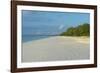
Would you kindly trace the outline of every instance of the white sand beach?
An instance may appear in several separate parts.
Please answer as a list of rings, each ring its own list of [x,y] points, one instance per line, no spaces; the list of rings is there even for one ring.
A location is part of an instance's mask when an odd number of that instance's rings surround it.
[[[73,37],[59,36],[55,36],[53,37],[45,38],[43,39],[30,41],[22,44],[22,62],[36,62],[51,61],[58,61],[62,60],[60,61],[67,60],[76,60],[89,59],[90,55],[90,45],[89,47],[90,42],[89,37]]]

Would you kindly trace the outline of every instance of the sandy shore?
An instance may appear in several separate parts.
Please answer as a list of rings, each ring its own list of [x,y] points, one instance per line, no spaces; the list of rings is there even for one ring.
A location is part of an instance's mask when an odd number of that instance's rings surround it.
[[[53,36],[55,37],[51,37],[39,40],[34,41],[34,40],[29,42],[23,43],[22,48],[22,62],[36,62],[45,61],[49,61],[64,60],[76,60],[85,59],[89,59],[89,50],[90,52],[89,46],[90,42],[89,44],[89,38],[87,37],[74,37],[58,36]]]

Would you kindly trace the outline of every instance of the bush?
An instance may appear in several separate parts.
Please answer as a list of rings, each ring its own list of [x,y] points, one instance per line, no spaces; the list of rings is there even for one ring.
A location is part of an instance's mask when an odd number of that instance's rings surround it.
[[[76,27],[71,27],[69,28],[64,32],[59,35],[70,36],[89,36],[90,34],[90,25],[87,23],[80,25]]]

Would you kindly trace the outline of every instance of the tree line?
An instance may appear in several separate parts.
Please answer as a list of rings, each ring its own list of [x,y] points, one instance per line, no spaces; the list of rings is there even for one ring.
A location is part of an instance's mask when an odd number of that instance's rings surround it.
[[[64,32],[59,35],[64,36],[89,36],[90,34],[90,25],[88,23],[84,23],[84,24],[76,26],[77,27],[71,27],[69,28]]]

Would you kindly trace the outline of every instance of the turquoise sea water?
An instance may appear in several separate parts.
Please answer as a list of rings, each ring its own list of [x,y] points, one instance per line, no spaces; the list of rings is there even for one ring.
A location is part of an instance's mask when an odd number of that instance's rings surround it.
[[[36,40],[45,39],[43,38],[53,37],[49,35],[50,36],[44,35],[24,35],[22,36],[22,40],[23,44],[25,42]]]

